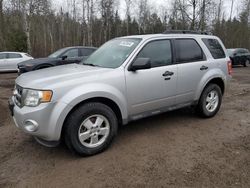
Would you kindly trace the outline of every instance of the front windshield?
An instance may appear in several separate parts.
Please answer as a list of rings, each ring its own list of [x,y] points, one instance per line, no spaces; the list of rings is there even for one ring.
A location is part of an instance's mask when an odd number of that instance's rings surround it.
[[[102,46],[83,62],[83,64],[89,64],[106,68],[116,68],[122,65],[123,63],[136,47],[140,42],[142,40],[139,38],[117,38],[119,39],[114,39],[106,43]]]
[[[64,47],[63,49],[60,49],[48,56],[50,58],[57,58],[65,51]]]

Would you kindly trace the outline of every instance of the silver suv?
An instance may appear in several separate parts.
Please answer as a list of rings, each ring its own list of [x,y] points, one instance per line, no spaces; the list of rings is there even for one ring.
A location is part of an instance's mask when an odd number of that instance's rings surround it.
[[[73,64],[50,68],[24,74],[17,78],[13,95],[9,101],[9,105],[16,125],[25,132],[34,136],[39,143],[48,146],[56,146],[60,140],[64,140],[69,149],[81,155],[92,155],[100,152],[108,147],[117,133],[118,125],[123,125],[129,122],[168,111],[193,105],[200,115],[207,118],[212,117],[217,113],[221,106],[222,98],[231,75],[231,62],[220,39],[214,36],[199,34],[155,34],[151,35],[128,36],[114,39],[106,43],[81,64]]]

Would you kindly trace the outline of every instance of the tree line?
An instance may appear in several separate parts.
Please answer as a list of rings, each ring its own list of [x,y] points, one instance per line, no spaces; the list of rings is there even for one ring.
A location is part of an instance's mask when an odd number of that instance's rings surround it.
[[[206,31],[218,36],[222,39],[227,48],[243,47],[250,49],[250,0],[242,0],[240,6],[241,8],[237,15],[233,15],[233,10],[236,9],[236,0],[231,0],[230,15],[226,15],[224,5],[224,0],[165,0],[166,6],[157,7],[150,5],[149,0],[68,0],[60,1],[67,6],[61,8],[59,0],[55,7],[52,0],[0,0],[0,51],[21,51],[30,53],[33,57],[43,57],[62,47],[80,45],[98,47],[110,39],[121,36],[138,34],[161,33],[166,30],[193,30]],[[122,10],[119,2],[123,5]]]

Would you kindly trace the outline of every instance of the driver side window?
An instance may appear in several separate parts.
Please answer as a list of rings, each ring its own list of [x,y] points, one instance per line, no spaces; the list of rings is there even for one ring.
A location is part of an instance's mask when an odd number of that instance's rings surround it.
[[[72,50],[68,50],[64,55],[65,56],[69,57],[67,58],[78,57],[78,49],[70,49]]]
[[[137,57],[138,58],[150,58],[151,62],[151,67],[157,67],[164,66],[172,64],[172,59],[171,44],[170,40],[156,40],[158,41],[153,41],[148,43],[139,53]]]

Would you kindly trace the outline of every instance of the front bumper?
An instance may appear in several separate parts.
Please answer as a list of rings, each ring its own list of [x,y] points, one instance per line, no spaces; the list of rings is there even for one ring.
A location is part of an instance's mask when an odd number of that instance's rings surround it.
[[[40,138],[41,140],[48,141],[59,141],[61,133],[62,123],[61,123],[59,127],[58,121],[60,118],[60,110],[56,107],[62,108],[66,107],[66,104],[62,103],[61,102],[59,106],[58,103],[43,103],[36,107],[23,107],[21,108],[17,106],[14,102],[13,97],[9,100],[9,106],[10,112],[12,116],[16,126],[24,132],[33,136]],[[38,127],[34,127],[37,129],[28,129],[27,127],[33,122]]]

